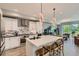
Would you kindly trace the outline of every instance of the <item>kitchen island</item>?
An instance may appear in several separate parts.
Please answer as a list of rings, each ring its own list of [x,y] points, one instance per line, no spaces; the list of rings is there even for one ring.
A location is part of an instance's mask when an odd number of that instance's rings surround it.
[[[62,39],[62,37],[55,36],[49,35],[42,35],[44,36],[40,36],[40,38],[33,40],[35,39],[30,40],[29,38],[26,38],[26,55],[29,56],[35,56],[36,55],[35,52],[36,50],[42,47],[51,43],[53,43],[57,41],[58,39]]]

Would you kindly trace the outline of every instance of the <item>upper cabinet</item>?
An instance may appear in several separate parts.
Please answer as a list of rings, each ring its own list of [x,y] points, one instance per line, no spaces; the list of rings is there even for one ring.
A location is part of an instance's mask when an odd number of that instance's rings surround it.
[[[11,18],[3,17],[2,21],[4,22],[4,28],[5,32],[7,32],[11,30],[16,31],[14,30],[18,30],[17,19],[15,19]],[[2,24],[2,26],[3,26],[3,25]]]
[[[28,27],[29,23],[29,21],[24,19],[19,19],[18,22],[18,26],[21,27]]]

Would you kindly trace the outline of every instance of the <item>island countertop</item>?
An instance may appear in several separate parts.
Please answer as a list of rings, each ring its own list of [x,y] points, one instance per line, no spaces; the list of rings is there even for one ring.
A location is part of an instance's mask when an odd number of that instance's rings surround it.
[[[54,43],[56,40],[61,39],[63,38],[61,37],[49,35],[44,35],[39,38],[40,39],[30,40],[29,38],[25,39],[30,42],[29,43],[33,44],[34,46],[39,47],[43,46],[47,44]]]

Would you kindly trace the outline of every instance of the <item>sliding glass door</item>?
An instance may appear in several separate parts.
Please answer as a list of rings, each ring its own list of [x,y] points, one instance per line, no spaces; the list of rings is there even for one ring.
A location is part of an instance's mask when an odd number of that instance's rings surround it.
[[[71,25],[63,25],[63,33],[71,33]]]
[[[72,24],[72,34],[77,35],[75,34],[79,34],[79,24]]]
[[[79,33],[79,24],[69,24],[67,25],[63,25],[62,28],[63,30],[63,34],[66,33],[74,35]]]

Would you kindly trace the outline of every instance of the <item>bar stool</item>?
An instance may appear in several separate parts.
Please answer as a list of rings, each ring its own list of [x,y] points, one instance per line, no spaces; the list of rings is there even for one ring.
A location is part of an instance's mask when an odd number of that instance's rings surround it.
[[[38,49],[35,51],[36,56],[43,56],[48,53],[48,50],[43,47]]]
[[[61,50],[63,55],[64,55],[64,51],[62,50],[64,50],[63,45],[63,41],[64,40],[60,39],[58,40],[54,43],[48,46],[45,46],[43,47],[49,51],[49,55],[51,55],[56,56],[61,54]]]
[[[63,39],[58,39],[56,42],[57,46],[57,48],[55,48],[53,52],[54,52],[54,55],[61,55],[61,52],[64,57],[64,43]]]
[[[64,43],[63,39],[58,39],[57,41],[52,44],[50,44],[46,45],[41,48],[37,50],[36,51],[36,55],[42,56],[49,52],[50,57],[52,54],[54,56],[61,55],[61,51],[63,56],[64,54]]]
[[[50,51],[51,45],[50,47],[51,43],[48,44],[44,45],[43,47],[35,51],[36,55],[38,56],[42,56],[47,54],[48,52],[50,56],[50,53],[51,49]]]
[[[56,42],[52,44],[47,46],[44,46],[45,49],[49,51],[49,52],[50,57],[53,53],[54,56],[54,49],[58,47],[56,46],[58,46]]]

